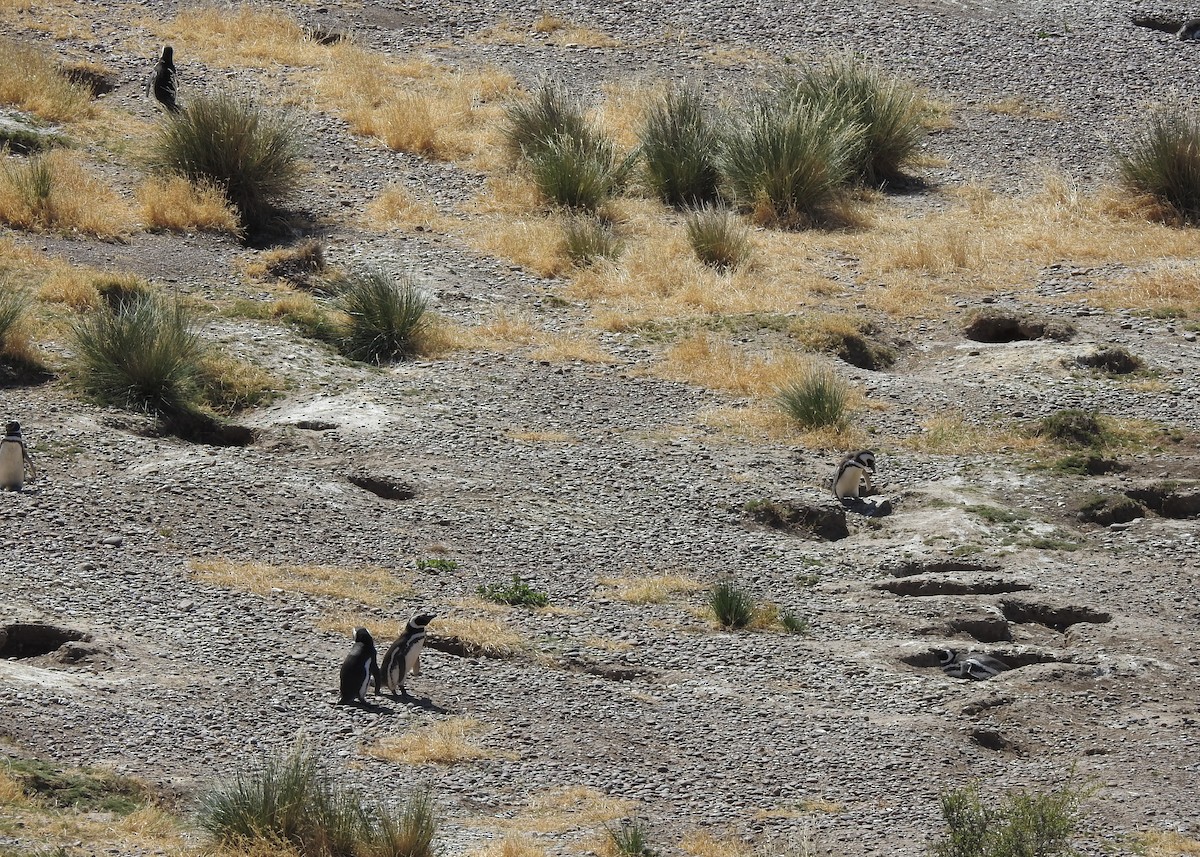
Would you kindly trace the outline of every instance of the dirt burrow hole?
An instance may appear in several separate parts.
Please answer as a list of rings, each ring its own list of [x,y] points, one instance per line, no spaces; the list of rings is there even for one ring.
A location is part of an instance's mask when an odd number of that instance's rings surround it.
[[[54,652],[69,643],[91,641],[91,636],[86,633],[49,624],[35,623],[16,623],[0,627],[0,659],[17,660],[30,659]]]

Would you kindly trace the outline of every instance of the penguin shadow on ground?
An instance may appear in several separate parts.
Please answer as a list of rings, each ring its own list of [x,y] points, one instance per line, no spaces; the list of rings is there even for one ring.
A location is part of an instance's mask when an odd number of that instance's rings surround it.
[[[871,496],[869,497],[843,497],[840,502],[846,510],[871,518],[880,518],[890,515],[893,511],[893,504],[888,498],[880,496]]]
[[[409,709],[413,708],[432,713],[441,714],[448,714],[449,710],[433,701],[430,697],[417,697],[410,694],[389,694],[381,694],[386,698]]]

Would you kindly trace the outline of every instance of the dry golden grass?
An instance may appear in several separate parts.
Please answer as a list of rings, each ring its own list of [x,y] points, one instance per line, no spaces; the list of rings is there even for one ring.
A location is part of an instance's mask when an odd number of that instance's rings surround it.
[[[334,610],[322,612],[314,624],[318,629],[340,634],[351,634],[354,628],[369,627],[377,645],[384,641],[397,638],[407,626],[407,619],[398,619],[393,616],[380,615],[359,610]]]
[[[9,776],[2,770],[0,770],[0,805],[9,806],[27,806],[32,804],[32,800],[26,795],[21,784]]]
[[[470,246],[480,252],[512,262],[541,277],[553,277],[561,275],[571,268],[571,262],[565,252],[562,225],[558,218],[538,216],[517,216],[496,214],[472,218],[458,223],[454,227],[458,235]]]
[[[206,387],[213,394],[209,403],[219,414],[231,415],[269,399],[273,392],[280,390],[281,381],[261,368],[244,360],[236,359],[218,351],[209,351],[200,359],[199,368]]]
[[[437,636],[452,637],[487,656],[502,658],[514,657],[528,649],[528,644],[521,636],[502,621],[492,618],[477,616],[449,616],[438,618],[435,632]]]
[[[678,595],[705,589],[706,585],[688,576],[679,574],[666,574],[640,577],[602,577],[597,580],[600,585],[614,589],[613,596],[619,600],[634,603],[663,603]]]
[[[608,34],[590,27],[570,24],[546,33],[548,43],[559,47],[618,48],[622,44],[619,40]]]
[[[51,270],[43,279],[37,295],[39,299],[46,302],[63,304],[77,310],[95,309],[100,306],[102,299],[94,283],[99,272],[88,268],[77,268],[64,265]]]
[[[1198,857],[1200,853],[1200,841],[1189,838],[1175,831],[1150,831],[1137,836],[1139,848],[1138,853],[1150,857]]]
[[[596,118],[600,127],[614,142],[619,152],[626,153],[640,145],[640,133],[650,107],[661,100],[667,90],[663,84],[623,83],[605,83],[602,88],[604,98],[597,111]]]
[[[499,758],[506,759],[516,759],[516,754],[487,748],[479,744],[475,739],[485,731],[483,724],[476,719],[465,717],[452,717],[442,720],[431,721],[401,736],[381,739],[364,747],[363,753],[384,761],[412,764],[432,764],[445,765]]]
[[[17,826],[23,838],[50,847],[70,848],[84,841],[92,852],[121,853],[146,852],[183,854],[185,845],[179,820],[153,805],[144,806],[123,817],[104,812],[85,812],[49,806],[37,799],[24,795],[19,785],[0,771],[0,805],[5,808],[5,822]]]
[[[589,335],[582,333],[547,333],[539,337],[539,346],[529,355],[532,360],[545,361],[553,363],[568,362],[601,363],[615,363],[615,357],[609,352],[605,350]]]
[[[706,332],[699,332],[679,340],[667,350],[662,361],[655,369],[655,374],[668,379],[699,385],[710,389],[763,398],[773,397],[779,389],[812,366],[811,358],[790,351],[775,352],[741,349]]]
[[[845,450],[869,446],[869,434],[854,420],[842,428],[831,427],[803,432],[771,402],[759,402],[746,407],[719,407],[703,411],[698,415],[695,422],[717,432],[716,438],[734,442],[749,440],[765,442],[781,442],[813,450]]]
[[[123,236],[133,228],[135,221],[132,210],[112,189],[89,172],[75,153],[56,149],[31,158],[5,157],[0,163],[0,222],[22,229],[79,232],[100,238],[111,239]]]
[[[368,605],[383,605],[412,594],[413,588],[408,582],[399,580],[395,571],[376,566],[366,566],[354,568],[312,565],[296,566],[214,559],[210,560],[192,560],[191,565],[192,573],[199,580],[227,588],[247,590],[260,595],[268,595],[275,589],[319,597],[336,598]]]
[[[317,79],[317,93],[323,104],[346,119],[356,133],[378,138],[391,148],[442,160],[463,160],[478,168],[498,165],[501,109],[498,100],[517,87],[513,75],[492,67],[461,73],[425,58],[412,58],[401,61],[344,41],[331,48],[330,60]]]
[[[536,793],[530,797],[527,806],[510,819],[496,820],[491,823],[500,828],[528,833],[547,834],[560,834],[574,831],[591,830],[598,826],[629,815],[636,805],[628,799],[610,797],[595,789],[583,786],[566,786]]]
[[[498,842],[491,842],[466,852],[467,857],[545,857],[546,851],[528,838],[510,835]]]
[[[1062,115],[1060,111],[1032,105],[1023,98],[1018,96],[1010,96],[994,102],[984,104],[982,109],[996,114],[1009,115],[1048,121],[1061,119]]]
[[[503,18],[496,24],[486,28],[468,37],[468,41],[477,44],[486,44],[515,46],[527,44],[531,41],[531,31],[516,24],[507,18]]]
[[[960,414],[941,414],[924,421],[922,433],[902,439],[903,445],[911,449],[932,454],[959,455],[1006,452],[1026,452],[1047,448],[1044,440],[1020,432],[977,425],[969,422]]]
[[[177,56],[194,56],[213,66],[224,67],[314,66],[328,61],[329,49],[313,41],[296,21],[284,12],[268,5],[243,3],[235,5],[201,5],[186,9],[166,23],[146,19],[140,23],[163,39],[174,44]]]
[[[446,219],[431,202],[418,197],[402,185],[393,184],[386,187],[380,194],[366,206],[364,213],[364,224],[373,228],[384,229],[398,229],[404,231],[420,231],[443,232],[450,231]]]
[[[180,232],[199,230],[240,235],[241,228],[236,214],[220,190],[210,185],[193,183],[180,176],[152,177],[145,180],[135,188],[135,197],[139,205],[139,215],[146,228]]]
[[[58,70],[56,62],[39,48],[0,37],[0,103],[10,104],[52,122],[69,122],[92,115],[93,109],[88,91],[68,81]]]
[[[679,844],[681,850],[696,857],[748,857],[753,852],[749,845],[739,840],[728,838],[717,838],[703,831],[692,831],[685,835]]]
[[[1179,267],[1166,262],[1163,267],[1153,271],[1132,273],[1114,282],[1101,286],[1089,296],[1089,301],[1103,307],[1111,309],[1157,310],[1170,309],[1177,310],[1186,316],[1200,312],[1200,266]]]

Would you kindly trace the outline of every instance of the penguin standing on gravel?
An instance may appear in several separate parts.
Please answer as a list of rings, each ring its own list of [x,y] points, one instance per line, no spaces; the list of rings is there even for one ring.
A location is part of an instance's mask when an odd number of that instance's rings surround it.
[[[161,56],[155,67],[153,75],[147,86],[147,94],[152,96],[171,114],[179,113],[182,109],[177,101],[177,92],[176,71],[173,59],[173,48],[169,45],[163,47]]]
[[[0,441],[0,490],[20,491],[23,487],[27,470],[31,481],[36,478],[36,471],[27,451],[21,431],[19,423],[13,421],[6,424],[5,435]]]
[[[875,471],[875,456],[872,450],[861,450],[847,455],[840,460],[834,474],[832,484],[834,496],[840,501],[850,498],[858,499],[863,482],[868,491],[873,490],[871,476]]]
[[[380,674],[376,679],[376,694],[379,694],[381,676],[384,680],[390,693],[394,696],[408,697],[404,682],[408,675],[420,675],[420,656],[426,635],[427,626],[437,616],[428,613],[417,615],[410,619],[404,631],[388,648],[381,663]]]
[[[975,680],[984,680],[992,678],[1010,669],[1009,665],[997,658],[984,654],[970,654],[963,656],[951,649],[937,649],[937,654],[944,673],[953,677]]]
[[[341,703],[346,704],[360,703],[366,705],[366,695],[371,679],[375,678],[377,685],[379,672],[375,643],[369,631],[363,627],[357,627],[354,633],[354,644],[342,664],[340,672],[340,685]]]

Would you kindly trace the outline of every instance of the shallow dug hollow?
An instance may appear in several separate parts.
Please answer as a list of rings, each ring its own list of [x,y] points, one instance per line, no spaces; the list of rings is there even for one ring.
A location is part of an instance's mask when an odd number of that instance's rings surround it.
[[[0,627],[0,659],[30,659],[54,652],[73,643],[91,641],[91,636],[83,632],[54,625],[39,623],[15,623]],[[67,658],[74,661],[79,658]]]
[[[1075,624],[1084,623],[1102,624],[1111,621],[1112,613],[1081,605],[1058,605],[1020,599],[1001,599],[1000,609],[1009,621],[1020,624],[1039,624],[1062,633]]]
[[[1070,323],[1023,314],[987,310],[974,313],[964,328],[964,335],[970,340],[987,343],[1002,343],[1042,339],[1051,339],[1057,341],[1067,341],[1075,334],[1075,329]]]
[[[891,580],[880,581],[872,584],[873,588],[904,596],[926,597],[944,595],[986,595],[1028,590],[1032,588],[1032,584],[1011,578],[989,575],[971,579],[962,579],[917,575]]]
[[[920,560],[904,560],[882,566],[880,570],[893,577],[901,578],[929,574],[942,574],[956,572],[996,572],[1000,568],[996,565],[965,561],[957,558],[939,558]]]
[[[840,540],[849,536],[845,509],[831,504],[816,504],[798,500],[761,500],[747,503],[742,512],[750,521],[775,529],[808,537],[832,541]]]
[[[1130,488],[1125,491],[1127,497],[1144,505],[1164,517],[1177,519],[1194,517],[1200,514],[1200,488],[1194,485],[1184,486],[1169,482],[1162,482]]]

